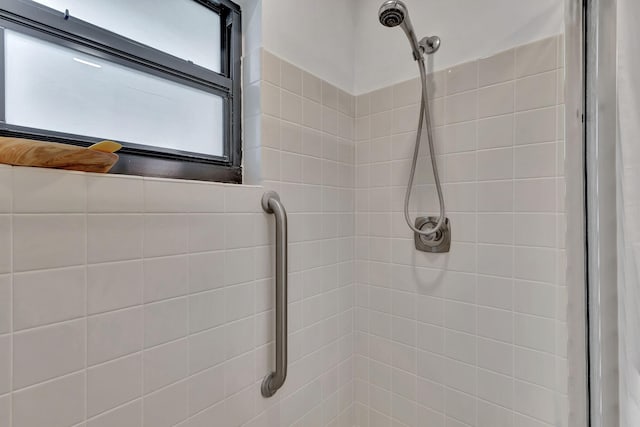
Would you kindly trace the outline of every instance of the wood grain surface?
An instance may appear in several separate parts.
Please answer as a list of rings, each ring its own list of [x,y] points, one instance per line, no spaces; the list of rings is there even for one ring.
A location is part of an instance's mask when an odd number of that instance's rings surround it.
[[[108,172],[118,160],[117,154],[91,150],[87,148],[64,144],[9,137],[0,137],[0,163],[21,166],[29,166],[104,173]]]

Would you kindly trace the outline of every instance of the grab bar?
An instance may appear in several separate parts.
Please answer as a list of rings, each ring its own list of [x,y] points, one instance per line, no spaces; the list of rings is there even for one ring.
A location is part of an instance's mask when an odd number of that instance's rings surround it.
[[[284,383],[287,375],[287,350],[288,346],[287,339],[287,305],[288,301],[287,292],[288,255],[287,236],[287,213],[276,192],[271,191],[265,193],[262,198],[262,205],[264,212],[275,214],[276,234],[276,270],[275,274],[276,284],[275,318],[276,328],[276,370],[266,375],[262,383],[261,392],[263,397],[272,397]]]

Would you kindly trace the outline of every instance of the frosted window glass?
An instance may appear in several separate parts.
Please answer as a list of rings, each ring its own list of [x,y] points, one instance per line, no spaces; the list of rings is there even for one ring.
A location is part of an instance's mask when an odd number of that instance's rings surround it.
[[[220,60],[221,48],[219,15],[192,0],[35,0],[36,2],[62,12],[68,9],[71,16],[82,20],[157,49],[220,73]]]
[[[6,120],[10,124],[147,145],[221,156],[223,152],[223,105],[221,97],[89,56],[11,31],[5,31]]]

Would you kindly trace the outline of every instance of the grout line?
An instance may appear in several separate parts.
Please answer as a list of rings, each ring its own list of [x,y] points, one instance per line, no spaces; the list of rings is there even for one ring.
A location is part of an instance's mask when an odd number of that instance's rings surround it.
[[[515,248],[516,243],[515,236],[515,211],[516,191],[515,178],[517,173],[516,168],[516,141],[517,137],[516,130],[516,112],[513,116],[512,137],[512,177],[515,179],[512,187],[512,205],[513,203],[512,222],[514,225],[512,228],[512,247]],[[513,326],[511,333],[511,340],[512,344],[516,344],[516,333],[515,331],[516,315],[514,311],[516,306],[515,293],[515,249],[512,248],[511,257],[512,269],[510,289],[511,287],[511,315]],[[515,380],[516,372],[516,345],[511,345],[511,360],[512,396],[516,397],[516,384]],[[517,104],[517,91],[514,85],[513,101],[514,103],[514,111]],[[514,53],[514,71],[517,67],[517,49]],[[511,419],[515,424],[515,415],[512,408]]]
[[[15,290],[14,283],[15,261],[15,219],[14,214],[15,194],[13,190],[15,186],[14,168],[10,168],[10,176],[12,193],[11,200],[10,231],[11,229],[10,240],[11,253],[10,256],[10,302],[11,300],[9,325],[11,337],[10,341],[11,345],[10,375],[9,382],[10,389],[9,392],[9,426],[13,426],[15,421],[14,408],[14,400],[15,376],[14,372],[15,364],[15,327],[14,323],[15,313]]]
[[[476,327],[474,340],[475,346],[475,362],[474,364],[476,368],[475,389],[475,394],[477,397],[479,393],[478,368],[479,363],[478,336],[479,315],[478,304],[478,297],[479,249],[479,216],[478,212],[479,200],[479,195],[477,190],[475,193],[475,213],[474,217],[475,223],[475,278],[474,276],[475,288],[474,300],[475,308],[475,323]],[[475,130],[475,170],[475,181],[478,182],[479,169],[478,146],[479,142],[479,121],[476,121]],[[479,414],[477,402],[476,401],[475,414],[475,421],[476,425],[479,425]],[[480,117],[480,111],[479,98],[476,101],[476,117]],[[476,75],[478,88],[480,85],[479,79],[480,81],[479,60]]]
[[[89,303],[88,260],[88,230],[89,226],[88,221],[88,213],[85,212],[85,262],[83,270],[84,278],[84,311],[83,315],[84,331],[84,379],[84,420],[88,419],[89,403],[88,399],[89,393],[89,379],[88,370],[89,364],[88,360],[89,346],[89,318],[88,314],[89,310]],[[85,180],[85,193],[88,193],[88,180]],[[86,209],[89,206],[85,206]]]
[[[146,181],[143,177],[142,188],[142,204],[143,226],[142,234],[141,255],[140,257],[142,273],[142,284],[141,295],[142,297],[140,306],[142,321],[142,334],[140,346],[141,356],[141,373],[140,390],[141,410],[141,424],[145,426],[145,407],[146,399],[144,386],[146,381],[144,359],[146,348],[145,341],[146,309],[146,298],[145,291],[147,279],[145,264],[147,257],[145,248],[146,246],[148,230],[147,225],[147,219],[150,215],[147,211],[147,205],[146,201],[147,197],[147,188]],[[188,240],[189,238],[187,234],[187,247],[188,249]],[[188,223],[187,225],[187,232],[188,234]]]

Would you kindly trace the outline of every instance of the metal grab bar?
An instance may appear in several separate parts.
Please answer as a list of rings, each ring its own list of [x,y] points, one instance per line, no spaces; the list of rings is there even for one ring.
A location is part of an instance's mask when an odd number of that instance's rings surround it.
[[[276,227],[276,270],[275,274],[276,284],[275,318],[276,328],[276,369],[266,376],[262,382],[261,391],[263,397],[272,397],[284,383],[287,375],[287,352],[288,348],[287,323],[287,305],[288,301],[287,292],[288,286],[287,282],[288,266],[287,213],[276,192],[271,191],[265,193],[262,198],[262,206],[265,212],[274,214]]]

